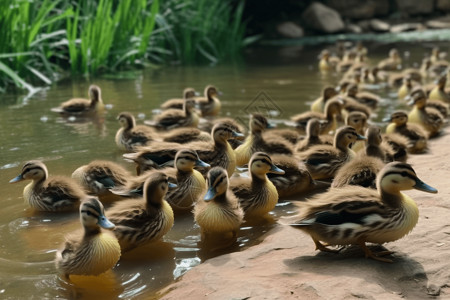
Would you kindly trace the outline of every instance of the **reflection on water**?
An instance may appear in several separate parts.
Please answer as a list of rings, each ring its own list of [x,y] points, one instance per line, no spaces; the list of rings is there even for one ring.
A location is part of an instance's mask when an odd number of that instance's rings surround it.
[[[271,215],[272,219],[254,224],[247,223],[241,228],[237,240],[227,244],[222,248],[215,243],[201,242],[199,227],[194,223],[192,214],[177,216],[173,229],[168,233],[163,241],[125,253],[114,270],[99,277],[73,277],[70,283],[57,276],[53,261],[56,251],[64,241],[64,235],[81,227],[77,213],[52,214],[48,213],[34,213],[23,203],[22,190],[26,183],[8,184],[9,180],[18,174],[23,163],[32,159],[44,160],[51,175],[59,174],[69,176],[77,168],[95,159],[111,160],[120,163],[134,173],[134,166],[124,161],[114,142],[114,136],[119,127],[116,117],[121,111],[128,111],[137,116],[138,123],[150,118],[153,110],[168,98],[180,97],[184,87],[191,86],[200,92],[208,84],[215,84],[222,92],[222,115],[235,117],[247,125],[249,112],[260,109],[269,111],[276,124],[308,108],[311,101],[318,97],[322,88],[329,84],[336,84],[339,78],[335,75],[322,75],[316,70],[318,48],[304,49],[299,48],[281,49],[270,49],[249,51],[245,64],[210,67],[171,67],[138,72],[136,78],[127,80],[99,79],[91,81],[101,87],[104,101],[107,105],[107,113],[103,118],[87,121],[76,118],[63,118],[51,112],[51,108],[72,97],[85,97],[90,83],[82,80],[62,82],[48,89],[44,89],[29,98],[13,94],[3,95],[0,104],[0,134],[1,144],[0,169],[2,190],[0,216],[0,298],[5,299],[30,298],[95,299],[132,298],[138,295],[154,298],[156,291],[169,284],[194,266],[214,256],[241,250],[258,243],[261,237],[273,227],[279,216],[293,213],[294,208],[289,201],[281,201]],[[388,113],[387,109],[395,98],[393,91],[375,85],[365,87],[380,95],[383,100],[375,122]],[[424,51],[422,47],[408,56],[410,63],[420,61]],[[377,60],[388,52],[389,46],[380,46],[373,57]],[[397,45],[401,51],[411,50],[409,45]]]

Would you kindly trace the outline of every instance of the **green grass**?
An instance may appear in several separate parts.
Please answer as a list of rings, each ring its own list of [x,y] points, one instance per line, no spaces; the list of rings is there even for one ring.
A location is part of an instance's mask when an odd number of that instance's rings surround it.
[[[1,0],[0,5],[0,71],[0,92],[13,86],[30,91],[35,90],[34,86],[48,85],[56,81],[69,70],[72,75],[90,76],[100,73],[112,73],[118,70],[131,70],[144,67],[149,63],[163,64],[167,62],[190,63],[216,63],[236,56],[244,46],[255,39],[245,37],[245,23],[242,18],[245,1],[241,0],[120,0]]]

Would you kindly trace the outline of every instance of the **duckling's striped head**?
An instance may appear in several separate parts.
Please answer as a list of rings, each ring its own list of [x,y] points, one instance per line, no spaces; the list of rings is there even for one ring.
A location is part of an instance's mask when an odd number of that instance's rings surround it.
[[[330,57],[330,53],[329,50],[325,49],[324,50],[323,49],[319,55],[319,58],[328,59]]]
[[[187,112],[192,112],[194,109],[196,105],[196,103],[194,99],[186,99],[184,103],[184,111]]]
[[[205,87],[204,93],[207,97],[208,99],[213,98],[218,96],[218,92],[216,87],[212,85],[209,85]]]
[[[353,111],[348,114],[346,120],[345,119],[345,124],[352,127],[356,129],[357,132],[361,132],[361,130],[365,127],[367,122],[367,118],[366,114],[363,113],[358,111]]]
[[[217,141],[224,142],[230,139],[233,139],[239,137],[243,137],[244,135],[235,131],[228,125],[224,123],[217,123],[213,128],[211,132],[211,136],[213,137],[214,141]]]
[[[355,129],[353,127],[349,126],[344,126],[337,130],[337,131],[334,138],[334,146],[337,148],[341,149],[345,149],[352,145],[352,144],[358,140],[363,140],[367,139],[363,136],[359,135]]]
[[[90,85],[89,90],[89,96],[92,101],[95,102],[101,101],[101,90],[99,86],[95,85]]]
[[[366,131],[367,144],[373,146],[378,146],[380,145],[382,141],[381,130],[378,126],[370,126]]]
[[[254,175],[260,178],[265,178],[266,174],[269,173],[280,174],[284,174],[285,172],[273,164],[272,160],[268,154],[261,152],[257,152],[252,155],[252,156],[249,163],[250,169],[250,173],[252,176]]]
[[[127,112],[123,112],[118,115],[117,120],[118,120],[120,125],[125,129],[130,129],[134,127],[135,127],[136,124],[134,116],[131,113]]]
[[[309,119],[307,124],[306,131],[307,136],[311,138],[312,137],[318,137],[320,134],[321,127],[320,120],[316,118],[313,118]]]
[[[185,88],[183,92],[183,98],[186,99],[190,99],[195,97],[196,96],[196,92],[195,89],[188,87],[189,88]]]
[[[432,193],[437,193],[437,189],[434,188],[428,185],[418,178],[413,168],[409,164],[400,162],[393,162],[386,164],[384,168],[380,171],[377,177],[377,187],[383,191],[392,194],[397,194],[399,191],[404,190],[416,189],[427,192]]]
[[[446,86],[447,80],[447,74],[445,73],[443,74],[438,78],[437,83],[438,87],[442,89],[443,88]]]
[[[337,97],[334,99],[332,99],[326,102],[324,109],[325,116],[326,115],[340,115],[341,113],[341,111],[344,105],[344,101],[341,97]]]
[[[266,117],[259,113],[253,113],[250,118],[250,122],[249,124],[251,132],[254,133],[261,132],[268,128],[272,128],[273,127],[268,121]]]
[[[402,125],[406,124],[408,120],[408,115],[406,112],[402,111],[397,111],[393,113],[392,113],[390,117],[389,121],[394,123],[399,126]]]
[[[407,104],[411,106],[411,105],[415,105],[419,107],[420,108],[425,106],[427,101],[427,96],[425,92],[422,88],[416,88],[418,89],[413,89],[413,90],[408,98],[410,99]]]
[[[157,204],[160,204],[163,199],[168,191],[169,187],[175,187],[175,184],[169,183],[168,176],[161,172],[155,172],[150,174],[146,180],[144,184],[143,192],[144,198],[149,202]]]
[[[175,165],[178,170],[183,171],[191,171],[195,167],[193,166],[204,167],[209,167],[210,165],[201,160],[198,156],[197,152],[194,150],[189,149],[185,149],[183,150],[179,150],[176,155],[175,158]]]
[[[18,182],[24,180],[34,180],[38,181],[47,179],[48,175],[48,171],[47,168],[43,162],[37,160],[33,160],[25,163],[20,174],[16,177],[10,180],[9,182],[12,183]]]
[[[338,94],[335,88],[331,86],[327,87],[325,87],[322,92],[322,96],[324,101],[330,99]]]
[[[220,195],[224,194],[227,191],[229,182],[228,179],[228,174],[226,170],[221,167],[214,167],[208,172],[207,177],[207,192],[204,198],[205,201],[209,201]]]
[[[111,229],[115,227],[115,225],[107,219],[104,212],[104,208],[101,202],[96,198],[92,197],[83,201],[80,206],[80,220],[83,225],[85,229],[98,229],[99,226],[106,229]]]

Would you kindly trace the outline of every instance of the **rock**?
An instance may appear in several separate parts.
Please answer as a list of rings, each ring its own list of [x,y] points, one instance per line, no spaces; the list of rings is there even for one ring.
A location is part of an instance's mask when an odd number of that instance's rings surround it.
[[[437,9],[445,12],[449,12],[450,10],[450,0],[437,0],[436,3],[436,7]]]
[[[388,24],[388,23],[378,19],[371,19],[369,23],[370,27],[373,31],[380,32],[386,32],[390,30],[390,24]]]
[[[289,22],[284,22],[277,25],[276,28],[277,32],[283,37],[288,38],[299,38],[304,36],[304,32],[303,28],[296,24],[292,22],[288,21]]]
[[[327,33],[333,33],[338,32],[343,30],[345,26],[343,21],[341,17],[338,12],[318,2],[314,2],[309,5],[309,7],[303,12],[302,17],[303,21],[312,29],[322,32]]]
[[[395,33],[411,31],[424,30],[425,28],[425,26],[420,23],[405,23],[403,24],[399,24],[391,26],[390,31],[390,32]]]
[[[358,34],[363,32],[362,28],[359,26],[355,24],[351,23],[347,24],[346,23],[345,31],[349,33],[356,33]]]
[[[376,5],[374,1],[370,0],[366,1],[356,0],[327,0],[325,3],[332,8],[338,11],[341,16],[352,19],[368,19],[372,18],[375,14]]]
[[[363,21],[359,21],[357,24],[362,30],[363,32],[367,32],[371,31],[370,22],[369,20],[361,20]]]
[[[375,4],[375,16],[388,16],[391,10],[391,5],[389,0],[379,0],[374,2]]]
[[[399,10],[411,15],[429,14],[433,12],[434,6],[434,1],[426,0],[398,0],[394,1],[396,2],[398,9]]]
[[[443,18],[438,18],[431,20],[427,21],[426,24],[427,27],[435,29],[443,29],[450,28],[450,18],[448,17],[441,17]]]

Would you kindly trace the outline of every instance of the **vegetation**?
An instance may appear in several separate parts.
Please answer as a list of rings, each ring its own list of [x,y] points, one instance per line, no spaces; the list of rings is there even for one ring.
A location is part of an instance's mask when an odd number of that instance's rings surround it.
[[[0,91],[5,91],[8,87],[13,86],[26,89],[31,93],[34,89],[33,85],[51,84],[69,70],[74,75],[87,75],[145,66],[148,63],[163,63],[167,62],[188,63],[215,63],[235,56],[246,45],[256,38],[245,38],[245,23],[242,19],[244,0],[229,0],[223,1],[207,0],[94,0],[1,0],[0,5],[0,81]]]

